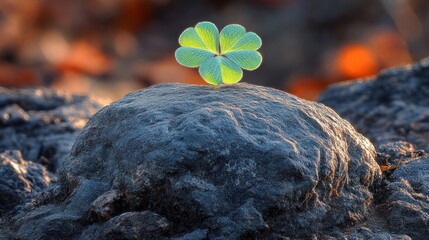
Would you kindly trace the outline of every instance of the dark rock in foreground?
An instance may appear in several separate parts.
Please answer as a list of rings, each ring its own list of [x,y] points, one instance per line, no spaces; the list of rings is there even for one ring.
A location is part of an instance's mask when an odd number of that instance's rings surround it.
[[[62,93],[49,89],[44,88],[32,89],[8,89],[0,87],[0,152],[7,150],[17,150],[21,151],[24,159],[43,164],[54,173],[68,155],[71,148],[78,133],[91,115],[101,108],[101,105],[85,96],[79,96]]]
[[[348,122],[340,118],[334,111],[319,104],[303,100],[277,90],[245,84],[224,86],[215,91],[212,87],[165,84],[132,93],[95,114],[80,134],[60,175],[59,184],[52,187],[36,205],[16,217],[10,228],[19,239],[42,239],[52,235],[59,239],[70,238],[86,239],[119,237],[125,239],[143,238],[206,239],[233,239],[295,237],[307,237],[335,226],[351,224],[364,218],[372,201],[371,187],[380,180],[380,171],[375,159],[375,149],[369,141],[354,130]]]
[[[387,227],[391,232],[409,235],[413,239],[427,240],[429,235],[429,158],[425,151],[429,152],[429,58],[423,60],[419,63],[405,67],[384,71],[373,79],[355,81],[334,85],[322,94],[319,101],[333,108],[342,116],[351,121],[356,128],[370,138],[375,144],[379,152],[377,159],[378,163],[388,168],[385,172],[386,177],[382,188],[377,190],[381,195],[378,207],[387,221]]]
[[[419,149],[423,149],[429,152],[429,57],[416,64],[401,68],[397,68],[384,71],[374,78],[362,80],[346,82],[334,85],[321,94],[319,101],[332,108],[341,116],[350,121],[357,129],[371,140],[377,145],[398,141],[406,141],[411,143]]]

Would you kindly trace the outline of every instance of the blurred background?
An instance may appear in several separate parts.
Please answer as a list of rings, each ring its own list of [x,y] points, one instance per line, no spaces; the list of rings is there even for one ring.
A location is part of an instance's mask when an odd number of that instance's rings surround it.
[[[264,44],[260,50],[264,58],[261,67],[253,72],[245,72],[242,81],[277,88],[311,100],[316,99],[320,91],[332,83],[376,74],[380,69],[409,63],[429,55],[429,0],[250,0],[246,1],[206,0],[193,1],[189,0],[25,0],[0,0],[0,86],[12,87],[46,86],[70,92],[91,94],[110,102],[129,92],[162,82],[177,82],[197,84],[206,84],[198,75],[197,69],[184,68],[175,61],[174,52],[178,47],[177,38],[184,29],[205,20],[215,23],[220,29],[231,23],[238,23],[261,36]]]

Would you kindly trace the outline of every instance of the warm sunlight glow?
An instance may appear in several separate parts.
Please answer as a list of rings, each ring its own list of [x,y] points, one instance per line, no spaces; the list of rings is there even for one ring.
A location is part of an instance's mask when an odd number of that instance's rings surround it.
[[[350,79],[363,77],[376,74],[379,68],[378,63],[371,49],[361,44],[348,44],[339,50],[336,59],[336,64],[339,71],[343,76]]]

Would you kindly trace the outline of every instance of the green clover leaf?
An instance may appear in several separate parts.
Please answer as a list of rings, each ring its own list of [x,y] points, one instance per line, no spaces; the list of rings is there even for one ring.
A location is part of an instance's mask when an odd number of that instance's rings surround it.
[[[242,69],[249,70],[254,70],[258,68],[262,61],[262,56],[257,50],[261,47],[262,42],[259,36],[252,32],[247,32],[243,26],[236,24],[232,24],[224,27],[220,33],[215,25],[210,22],[200,22],[193,29],[192,27],[185,29],[179,38],[179,43],[181,47],[177,49],[175,53],[176,59],[181,65],[194,68],[199,67],[199,72],[202,78],[207,82],[217,87],[220,83],[229,84],[233,84],[239,82],[243,75]]]

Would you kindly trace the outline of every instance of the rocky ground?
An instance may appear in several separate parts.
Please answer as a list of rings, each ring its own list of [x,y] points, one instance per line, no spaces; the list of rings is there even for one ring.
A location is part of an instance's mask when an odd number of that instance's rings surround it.
[[[384,185],[377,191],[381,198],[375,206],[380,211],[387,222],[387,229],[392,232],[406,234],[415,239],[429,239],[429,157],[427,153],[429,149],[429,59],[425,59],[418,63],[401,68],[386,70],[374,78],[339,84],[330,88],[321,95],[319,101],[334,109],[338,114],[351,122],[356,128],[373,142],[378,151],[377,161],[384,171]]]
[[[0,217],[16,207],[21,208],[20,204],[33,197],[52,182],[56,181],[56,172],[68,156],[73,143],[79,131],[85,124],[89,117],[101,108],[100,104],[84,96],[73,96],[44,88],[17,90],[11,90],[0,87]]]
[[[163,84],[132,93],[96,113],[81,131],[70,152],[70,146],[80,128],[100,106],[86,98],[61,95],[45,89],[15,91],[3,89],[0,96],[1,118],[0,188],[3,211],[0,239],[278,239],[429,239],[429,169],[428,143],[429,123],[429,59],[412,66],[385,71],[373,79],[361,80],[333,86],[321,95],[318,103],[303,100],[278,90],[246,84],[224,86],[215,91],[212,87],[177,84]],[[53,146],[50,154],[45,153],[45,145]],[[47,141],[52,137],[63,141]],[[13,141],[15,135],[21,137]]]

